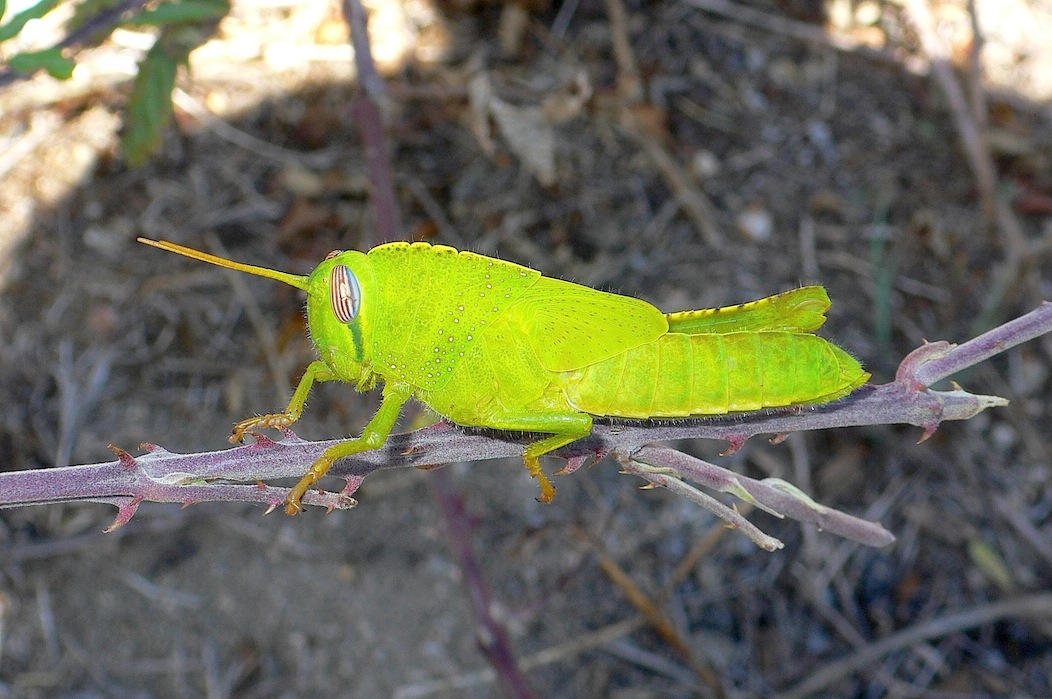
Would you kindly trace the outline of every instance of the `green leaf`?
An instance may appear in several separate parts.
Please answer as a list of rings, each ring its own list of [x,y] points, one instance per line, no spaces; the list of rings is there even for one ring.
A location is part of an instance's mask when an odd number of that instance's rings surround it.
[[[45,69],[53,78],[65,80],[71,77],[75,64],[73,60],[63,56],[59,47],[53,47],[42,51],[32,52],[23,52],[12,56],[8,63],[11,69],[17,72],[32,73],[41,68]]]
[[[58,0],[42,0],[38,4],[21,12],[16,15],[6,24],[0,27],[0,41],[5,41],[17,35],[29,20],[39,18],[45,15],[58,4]],[[4,3],[0,2],[0,15],[2,15]]]
[[[168,53],[159,39],[147,53],[140,65],[129,101],[121,147],[128,164],[134,167],[141,165],[159,148],[165,128],[169,122],[173,111],[171,96],[181,59]]]
[[[197,23],[204,21],[223,17],[229,12],[230,5],[228,0],[174,0],[143,11],[127,20],[122,24],[132,26]]]
[[[1008,565],[998,549],[994,546],[981,539],[973,538],[968,543],[968,553],[974,564],[993,582],[1004,591],[1011,591],[1014,586],[1014,578]]]
[[[173,109],[171,98],[179,65],[186,62],[191,51],[204,43],[214,30],[218,19],[229,10],[229,0],[170,0],[141,15],[163,24],[160,35],[140,64],[129,101],[121,147],[127,161],[132,167],[140,165],[160,147],[164,130],[170,121]]]

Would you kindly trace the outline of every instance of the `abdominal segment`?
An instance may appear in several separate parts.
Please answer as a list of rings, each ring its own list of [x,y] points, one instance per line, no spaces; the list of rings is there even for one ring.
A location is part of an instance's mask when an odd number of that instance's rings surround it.
[[[685,417],[695,415],[712,415],[771,407],[827,402],[847,394],[870,378],[857,361],[843,350],[820,337],[811,334],[780,331],[767,331],[701,335],[669,333],[650,343],[576,371],[568,376],[563,389],[570,404],[582,412],[603,416],[633,418]]]

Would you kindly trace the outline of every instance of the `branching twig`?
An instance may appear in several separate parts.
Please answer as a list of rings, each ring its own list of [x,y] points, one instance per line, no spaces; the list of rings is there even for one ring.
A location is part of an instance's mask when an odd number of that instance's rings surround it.
[[[507,629],[494,615],[494,603],[480,565],[472,546],[471,524],[463,501],[443,472],[434,482],[436,498],[447,526],[451,549],[463,576],[470,602],[479,626],[476,636],[480,650],[494,669],[502,683],[505,696],[521,699],[530,699],[535,696],[526,679],[512,651]]]
[[[977,327],[983,327],[993,322],[1011,286],[1019,281],[1020,270],[1033,253],[1021,224],[1008,203],[998,196],[999,181],[996,167],[985,128],[986,114],[977,113],[977,109],[984,108],[981,80],[973,75],[973,93],[969,101],[950,61],[950,49],[939,34],[927,0],[898,0],[905,7],[920,40],[922,48],[931,63],[932,75],[945,95],[964,150],[975,178],[984,216],[994,225],[1005,256],[995,271],[991,291],[978,318]],[[979,43],[978,25],[972,4],[972,26],[976,34],[972,57],[972,69],[977,71]]]
[[[377,71],[370,48],[365,11],[360,0],[345,0],[343,4],[345,17],[348,23],[355,52],[355,60],[361,92],[352,102],[351,113],[360,130],[365,157],[372,204],[376,217],[377,239],[372,244],[394,241],[402,238],[398,203],[395,195],[394,184],[383,120],[383,107],[387,99],[386,85]]]
[[[783,544],[778,540],[763,533],[737,512],[678,479],[691,480],[709,488],[736,496],[776,516],[815,524],[821,529],[870,546],[884,546],[894,542],[894,536],[878,524],[859,519],[816,503],[792,485],[779,479],[767,479],[761,481],[734,474],[709,463],[669,448],[648,446],[640,449],[630,459],[623,459],[622,464],[626,471],[645,479],[656,486],[666,487],[708,509],[735,528],[740,530],[760,547],[770,551],[782,548]]]
[[[872,666],[889,653],[949,634],[989,624],[998,620],[1015,617],[1048,619],[1052,617],[1052,593],[1040,593],[977,606],[955,613],[917,623],[913,626],[888,636],[877,642],[859,649],[847,658],[837,660],[808,674],[806,679],[778,696],[782,699],[799,699],[822,695],[823,691],[840,679],[862,668]]]
[[[684,3],[704,11],[740,24],[781,36],[787,37],[819,46],[825,46],[839,51],[854,53],[885,64],[900,65],[914,73],[924,72],[924,67],[908,61],[904,65],[902,57],[893,51],[872,48],[859,39],[830,31],[826,28],[791,19],[786,16],[764,11],[744,2],[732,2],[728,0],[683,0]]]
[[[941,341],[920,347],[902,360],[895,380],[880,386],[865,386],[841,401],[704,419],[645,423],[597,424],[592,435],[556,453],[569,462],[559,474],[571,473],[596,455],[612,453],[675,470],[688,479],[739,495],[788,517],[814,522],[836,533],[873,545],[891,541],[889,534],[817,504],[785,488],[769,488],[713,465],[665,450],[639,448],[652,442],[688,438],[727,439],[733,451],[754,435],[871,424],[911,424],[924,428],[923,438],[931,434],[942,421],[967,419],[987,408],[1006,404],[1003,398],[971,394],[963,390],[935,391],[927,386],[1006,349],[1052,331],[1052,303],[1045,303],[1030,313],[957,347]],[[288,489],[263,486],[261,480],[301,476],[306,467],[337,441],[306,442],[290,432],[278,443],[260,435],[255,444],[209,453],[180,455],[146,444],[147,454],[136,458],[118,449],[118,462],[42,470],[0,473],[0,507],[75,501],[99,501],[117,505],[120,511],[111,529],[126,523],[142,501],[193,503],[207,501],[251,501],[276,506],[283,502]],[[351,496],[368,474],[378,470],[520,456],[524,439],[523,435],[460,430],[444,422],[427,428],[392,437],[383,448],[339,462],[331,472],[349,482],[341,494],[311,491],[304,503],[346,510],[357,503]]]
[[[376,230],[380,242],[403,240],[397,196],[383,119],[387,99],[387,87],[376,67],[369,40],[366,13],[360,0],[344,0],[344,14],[349,26],[361,92],[353,101],[351,111],[361,133],[371,191],[371,199],[376,216]],[[459,566],[478,625],[476,636],[479,648],[500,680],[506,695],[520,699],[531,699],[534,695],[526,678],[519,666],[506,628],[494,614],[493,597],[472,544],[472,533],[462,498],[457,494],[447,473],[438,473],[433,480],[435,498],[447,527],[451,550]],[[360,482],[359,478],[348,480],[347,498]]]
[[[147,5],[143,0],[122,0],[112,6],[102,10],[91,16],[81,25],[68,33],[66,37],[52,47],[72,51],[77,51],[83,48],[91,42],[92,38],[111,30],[119,24],[123,16],[133,10]],[[16,71],[8,67],[2,67],[0,71],[0,88],[4,87],[17,81],[31,78],[33,74]]]

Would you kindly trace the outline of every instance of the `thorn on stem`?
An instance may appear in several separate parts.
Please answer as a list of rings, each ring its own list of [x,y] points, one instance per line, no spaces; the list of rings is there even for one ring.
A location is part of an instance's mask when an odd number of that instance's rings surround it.
[[[111,533],[123,526],[132,519],[144,498],[140,494],[127,500],[122,504],[118,504],[118,513],[112,524],[104,530],[104,533]]]
[[[924,431],[922,435],[919,439],[917,443],[919,444],[924,442],[928,440],[935,432],[938,428],[939,422],[936,421],[925,426]]]
[[[573,473],[583,466],[588,464],[593,458],[592,452],[579,455],[571,456],[566,459],[566,465],[554,473],[555,476],[565,476]]]
[[[245,434],[250,435],[254,438],[255,442],[247,447],[251,449],[264,449],[276,446],[278,446],[276,442],[271,439],[264,434],[253,431],[246,431]]]
[[[720,456],[728,456],[733,454],[740,450],[747,440],[748,436],[735,435],[737,436],[731,436],[725,437],[729,444],[727,449],[720,453]]]
[[[289,427],[285,426],[286,427],[280,427],[279,429],[283,436],[282,441],[283,444],[296,444],[305,442]]]
[[[351,497],[361,486],[364,481],[365,477],[358,475],[350,475],[345,478],[346,484],[342,491],[338,494],[341,499],[345,498],[357,504],[353,497]]]
[[[107,447],[117,455],[122,466],[128,469],[132,469],[136,468],[136,462],[134,457],[126,451],[110,443]]]

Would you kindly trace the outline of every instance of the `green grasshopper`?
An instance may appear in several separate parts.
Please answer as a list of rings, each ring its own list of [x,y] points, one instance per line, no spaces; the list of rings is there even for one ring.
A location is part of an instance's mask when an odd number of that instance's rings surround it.
[[[538,458],[590,434],[594,417],[638,419],[706,416],[776,407],[825,403],[847,395],[870,377],[848,352],[812,333],[823,324],[830,302],[824,288],[812,285],[742,305],[665,314],[647,302],[547,277],[527,267],[477,254],[424,243],[388,243],[364,252],[335,250],[307,277],[231,261],[172,243],[139,238],[140,242],[215,265],[281,281],[306,292],[309,333],[320,358],[308,366],[285,412],[245,419],[234,426],[230,441],[240,441],[250,429],[287,427],[299,420],[314,383],[337,380],[354,383],[363,393],[383,383],[382,405],[359,437],[327,449],[290,492],[285,504],[289,516],[302,510],[301,498],[339,459],[383,446],[394,427],[404,404],[412,397],[458,425],[551,435],[524,448],[525,467],[540,485],[540,502],[550,502],[556,493]]]

